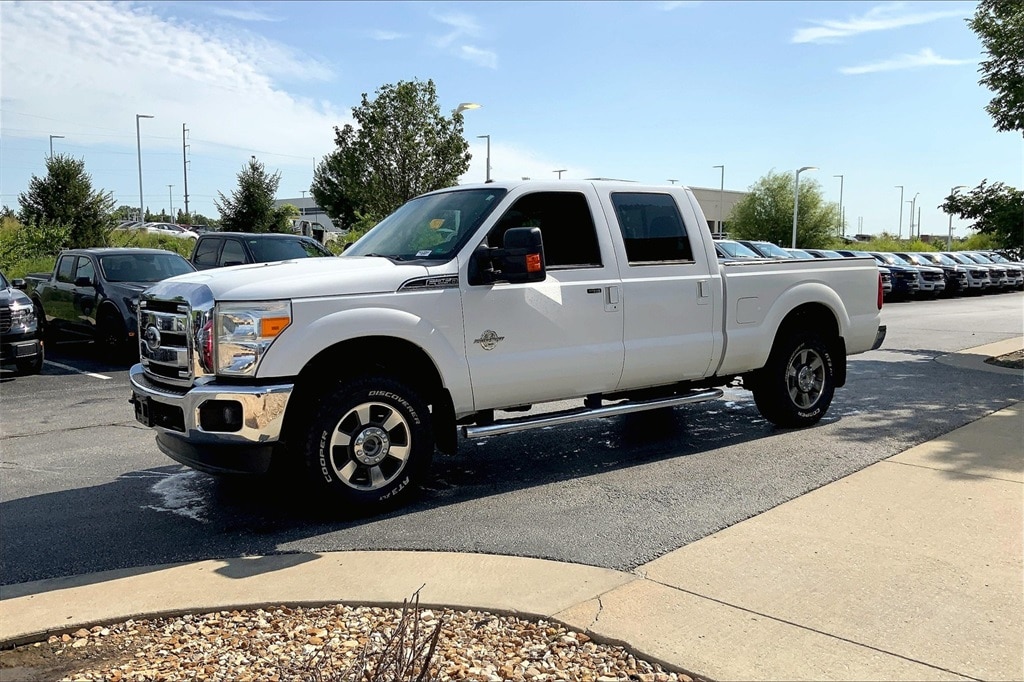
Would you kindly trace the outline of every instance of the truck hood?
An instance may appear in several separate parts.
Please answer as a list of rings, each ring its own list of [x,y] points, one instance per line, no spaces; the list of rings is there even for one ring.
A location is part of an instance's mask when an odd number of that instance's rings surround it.
[[[177,276],[156,284],[148,290],[151,295],[162,296],[162,290],[172,290],[183,284],[197,284],[205,286],[216,300],[247,300],[292,299],[317,296],[335,296],[389,292],[395,291],[407,280],[429,274],[423,265],[396,263],[382,257],[333,257],[329,258],[306,258],[268,263],[258,263],[206,270]]]

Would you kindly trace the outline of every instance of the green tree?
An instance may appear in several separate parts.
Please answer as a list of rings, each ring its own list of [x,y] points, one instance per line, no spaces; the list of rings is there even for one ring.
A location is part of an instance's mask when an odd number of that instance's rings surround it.
[[[787,247],[791,245],[792,239],[794,200],[794,174],[771,171],[749,188],[749,193],[736,204],[726,220],[730,235],[737,238],[764,240]],[[824,200],[820,185],[812,178],[801,178],[798,214],[797,246],[803,248],[824,248],[830,243],[838,223],[838,212],[836,204]]]
[[[280,180],[280,172],[268,174],[263,164],[253,157],[238,174],[238,187],[229,198],[218,191],[219,201],[213,201],[221,216],[221,227],[227,231],[252,232],[285,232],[289,231],[288,210],[284,207],[275,207],[274,203]]]
[[[29,230],[38,230],[45,226],[60,225],[70,229],[68,241],[64,246],[74,248],[100,246],[107,244],[108,237],[115,224],[111,215],[115,201],[103,191],[93,189],[91,176],[85,171],[84,161],[64,154],[58,154],[46,158],[47,175],[42,179],[32,175],[27,192],[19,193],[20,219]]]
[[[996,129],[1000,131],[1016,131],[1024,133],[1024,0],[980,0],[973,17],[967,23],[980,39],[988,58],[981,62],[980,70],[984,77],[978,82],[988,88],[996,94],[985,109],[992,116]]]
[[[938,207],[946,213],[956,215],[961,218],[974,221],[970,228],[992,236],[1000,247],[1020,249],[1024,244],[1024,191],[1011,187],[999,182],[989,185],[984,179],[978,186],[969,192],[954,192]]]
[[[410,199],[423,193],[455,185],[459,176],[467,171],[471,157],[463,132],[463,119],[460,112],[446,118],[439,108],[434,82],[414,80],[385,85],[377,90],[373,101],[363,92],[361,105],[351,110],[357,126],[349,124],[335,129],[337,149],[325,157],[315,170],[311,191],[318,205],[324,208],[333,221],[343,227],[377,222]]]

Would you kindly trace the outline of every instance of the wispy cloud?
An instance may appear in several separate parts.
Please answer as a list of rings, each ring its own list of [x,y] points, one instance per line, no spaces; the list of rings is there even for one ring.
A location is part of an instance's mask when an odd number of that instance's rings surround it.
[[[861,16],[851,17],[845,21],[835,20],[811,20],[815,26],[797,29],[790,41],[794,43],[812,43],[835,42],[839,40],[864,33],[896,29],[907,26],[924,24],[947,18],[967,16],[970,12],[963,9],[947,9],[931,11],[918,11],[918,6],[900,2],[873,7]]]
[[[916,54],[902,54],[887,60],[857,66],[840,68],[842,74],[852,75],[910,69],[937,66],[953,66],[976,63],[971,59],[954,59],[944,58],[938,55],[930,48],[925,48]]]
[[[247,22],[275,22],[282,21],[283,18],[274,16],[262,11],[250,3],[235,3],[230,6],[214,6],[209,9],[215,15]]]
[[[4,10],[0,34],[5,53],[20,55],[18,59],[4,62],[4,107],[32,122],[19,135],[46,137],[46,120],[68,110],[68,101],[77,103],[63,130],[81,144],[109,136],[134,146],[134,114],[141,112],[157,116],[146,124],[151,144],[180,148],[181,122],[186,121],[194,137],[244,149],[260,149],[311,158],[330,148],[333,126],[350,120],[347,110],[329,103],[313,102],[290,93],[285,84],[302,79],[330,79],[334,74],[328,66],[295,51],[292,47],[241,31],[166,19],[149,7],[126,3],[28,3],[10,3]],[[99,135],[96,131],[124,131],[119,135]]]
[[[480,49],[470,45],[462,45],[458,56],[479,66],[495,69],[497,68],[497,54],[491,51]]]
[[[658,3],[659,9],[666,12],[675,10],[681,8],[694,7],[701,4],[701,0],[668,0]]]
[[[438,48],[444,50],[457,57],[486,68],[497,69],[498,56],[496,52],[479,47],[471,43],[471,39],[480,39],[483,35],[483,30],[477,21],[471,16],[460,13],[452,13],[441,15],[434,15],[434,19],[449,29],[446,33],[433,39],[433,44]]]
[[[406,37],[406,34],[393,31],[381,30],[375,30],[370,32],[370,36],[373,40],[382,41],[390,41],[402,39]]]

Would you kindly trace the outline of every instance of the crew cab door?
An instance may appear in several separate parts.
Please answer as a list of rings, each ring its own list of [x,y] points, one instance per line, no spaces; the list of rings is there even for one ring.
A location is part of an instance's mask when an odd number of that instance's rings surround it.
[[[709,264],[701,237],[697,216],[689,204],[680,205],[672,192],[613,192],[603,197],[609,223],[622,234],[622,240],[615,243],[625,307],[624,332],[624,365],[619,388],[623,390],[705,377],[715,352],[714,326],[721,313],[716,307],[721,297],[717,263]]]
[[[40,293],[40,299],[47,318],[47,323],[53,327],[75,334],[90,335],[95,321],[96,289],[94,285],[95,277],[95,266],[88,256],[72,254],[63,254],[59,258],[52,281],[43,287]]]
[[[490,247],[502,246],[504,232],[513,227],[540,227],[548,276],[543,282],[520,284],[499,283],[487,284],[471,282],[464,263],[460,277],[463,304],[465,345],[472,382],[475,407],[479,410],[511,406],[610,391],[618,384],[623,362],[623,317],[622,296],[609,233],[595,225],[594,209],[600,210],[597,194],[592,191],[534,191],[522,193],[500,217],[483,242]]]

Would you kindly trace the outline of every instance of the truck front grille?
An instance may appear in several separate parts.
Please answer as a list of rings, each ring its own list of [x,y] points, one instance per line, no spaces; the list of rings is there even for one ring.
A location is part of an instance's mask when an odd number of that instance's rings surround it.
[[[168,280],[158,284],[143,293],[138,304],[138,325],[140,358],[146,377],[156,384],[187,389],[212,372],[205,365],[201,355],[202,337],[210,332],[214,300],[208,288],[200,284]]]
[[[10,332],[12,325],[12,314],[10,308],[6,306],[0,307],[0,333],[5,333]]]

